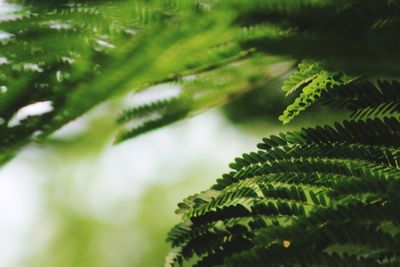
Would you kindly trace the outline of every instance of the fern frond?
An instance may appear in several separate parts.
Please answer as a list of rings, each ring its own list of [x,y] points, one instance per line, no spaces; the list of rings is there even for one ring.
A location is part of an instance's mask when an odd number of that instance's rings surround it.
[[[322,63],[308,62],[299,63],[299,68],[284,84],[282,89],[289,94],[301,88],[301,93],[295,100],[293,104],[289,105],[279,118],[284,123],[288,123],[301,112],[305,110],[313,104],[325,93],[338,87],[340,87],[350,83],[357,78],[348,75],[342,72],[336,72],[324,70],[319,64]]]
[[[178,258],[188,260],[195,255],[200,258],[196,266],[261,266],[268,262],[273,266],[288,265],[332,266],[338,263],[359,266],[386,266],[382,259],[389,254],[399,256],[396,247],[400,241],[389,234],[380,230],[370,223],[383,219],[369,211],[385,203],[399,206],[393,198],[395,192],[387,189],[394,187],[397,193],[400,189],[399,149],[400,123],[396,116],[387,118],[351,121],[345,121],[341,124],[303,129],[297,132],[282,134],[265,139],[258,146],[261,150],[243,155],[230,165],[233,171],[224,175],[211,189],[184,200],[179,206],[179,212],[183,214],[183,222],[170,233],[168,241],[179,248]],[[259,225],[256,229],[249,226],[253,218],[263,218],[264,223]],[[352,247],[351,254],[345,254],[339,247],[344,244]],[[316,256],[311,259],[304,254],[300,255],[300,251],[308,251]],[[352,221],[344,210],[353,212],[351,216],[360,216]],[[393,216],[384,219],[394,223]],[[367,242],[358,236],[370,237]],[[229,231],[236,227],[241,230],[237,232]],[[364,256],[366,249],[373,252]]]
[[[182,104],[183,100],[181,98],[177,97],[171,97],[173,98],[159,100],[157,101],[151,102],[147,104],[140,105],[124,111],[120,114],[116,121],[120,124],[125,123],[133,119],[142,117],[151,114],[155,112],[158,112],[164,109],[172,108],[176,105]]]
[[[356,119],[369,119],[393,116],[397,116],[400,110],[399,104],[400,96],[399,90],[400,86],[399,82],[395,81],[390,82],[377,80],[376,85],[368,81],[361,81],[337,88],[324,94],[321,100],[321,104],[330,105],[334,107],[344,107],[352,112],[349,118]]]
[[[131,91],[145,88],[153,83],[157,84],[183,78],[192,73],[208,72],[253,56],[255,49],[242,49],[239,41],[247,38],[242,28],[233,27],[230,23],[232,16],[221,10],[213,14],[209,14],[215,9],[213,1],[204,1],[201,9],[197,3],[179,0],[169,1],[134,1],[128,0],[115,2],[101,1],[92,1],[85,3],[30,1],[22,1],[23,11],[18,11],[13,20],[0,20],[0,30],[9,34],[9,38],[1,39],[0,52],[2,57],[0,86],[4,92],[0,100],[0,115],[7,123],[18,110],[28,105],[41,101],[51,101],[54,108],[46,117],[28,120],[31,125],[18,127],[18,131],[5,128],[6,135],[10,138],[15,149],[28,141],[34,132],[41,132],[41,136],[46,137],[100,103],[114,97],[118,97]],[[168,118],[154,120],[135,130],[124,129],[124,136],[135,136],[144,129],[149,130],[184,117],[183,113],[177,115],[175,111],[170,111]],[[219,94],[219,104],[230,97],[229,91]],[[202,103],[202,108],[214,105],[209,94],[209,104]],[[206,3],[208,11],[203,10]]]
[[[118,123],[125,124],[139,122],[140,126],[128,127],[125,126],[117,137],[116,143],[119,143],[135,136],[184,118],[192,114],[223,104],[232,98],[245,92],[250,90],[259,83],[264,83],[287,72],[291,65],[290,61],[283,66],[280,58],[266,57],[250,52],[246,52],[227,61],[221,62],[218,67],[211,65],[204,68],[195,70],[195,72],[183,77],[177,76],[170,77],[166,80],[161,80],[163,86],[168,87],[169,83],[163,83],[174,81],[180,89],[179,95],[160,100],[151,100],[147,103],[123,111],[117,120]]]
[[[303,62],[299,63],[298,68],[287,80],[285,80],[282,86],[282,90],[288,95],[291,94],[300,89],[302,89],[306,86],[314,79],[315,79],[322,70],[322,69],[318,62],[308,61],[301,61]]]
[[[115,140],[116,144],[120,143],[126,140],[137,136],[144,133],[161,127],[179,120],[183,118],[188,114],[188,110],[183,109],[173,112],[169,111],[155,118],[152,118],[135,127],[131,128],[127,130],[122,130],[117,136]]]

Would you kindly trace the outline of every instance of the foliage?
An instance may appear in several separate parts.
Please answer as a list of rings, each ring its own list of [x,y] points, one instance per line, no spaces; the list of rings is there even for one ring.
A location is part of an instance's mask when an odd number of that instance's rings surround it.
[[[253,36],[253,32],[246,33],[241,27],[230,26],[231,14],[224,12],[213,14],[206,10],[212,7],[213,1],[192,2],[188,1],[157,1],[132,0],[115,2],[101,1],[92,1],[84,3],[70,2],[45,2],[41,1],[23,2],[23,6],[4,20],[0,21],[0,28],[4,34],[1,40],[1,83],[3,95],[0,101],[0,115],[2,119],[2,131],[1,155],[4,162],[11,158],[18,149],[31,140],[42,140],[69,122],[75,119],[96,105],[107,100],[120,97],[131,91],[143,90],[153,85],[182,81],[186,77],[197,76],[196,81],[188,85],[187,99],[200,96],[200,103],[189,109],[202,108],[212,106],[247,88],[239,85],[242,81],[247,82],[265,76],[259,72],[269,64],[277,62],[277,58],[258,59],[263,60],[263,64],[254,66],[253,73],[249,68],[251,63],[240,63],[248,57],[260,58],[253,49],[245,49],[240,46],[240,41]],[[16,123],[11,123],[20,110],[33,104],[44,102],[51,103],[52,110],[40,116],[29,116]],[[166,118],[146,124],[145,129],[151,129],[182,117],[189,112],[185,111],[166,114]],[[118,142],[135,135],[135,130],[123,129],[123,133],[116,138]],[[217,91],[211,88],[226,88],[220,94],[220,100],[214,103]],[[233,78],[239,81],[237,88],[228,88],[228,83],[233,84]],[[221,77],[229,76],[230,81],[224,81]],[[247,76],[233,76],[242,73]],[[198,79],[204,73],[204,79]]]
[[[323,96],[326,104],[345,105],[353,111],[355,119],[329,125],[313,127],[266,138],[258,146],[258,151],[242,155],[229,166],[234,170],[222,176],[211,189],[188,198],[179,205],[178,213],[182,213],[183,221],[170,232],[168,239],[176,249],[169,256],[170,265],[197,255],[199,259],[195,266],[212,266],[216,265],[233,266],[271,266],[395,266],[399,264],[399,218],[395,211],[399,206],[398,155],[400,122],[398,118],[398,110],[393,104],[394,97],[400,90],[399,83],[378,82],[379,88],[367,82],[358,81],[353,85],[331,90]]]
[[[344,121],[307,128],[270,137],[263,140],[258,151],[243,155],[231,164],[233,171],[222,176],[211,189],[188,198],[178,205],[183,221],[171,230],[167,240],[175,247],[167,259],[167,265],[195,260],[197,266],[397,266],[400,262],[399,247],[399,165],[399,83],[395,80],[399,74],[399,2],[394,0],[255,0],[251,1],[175,0],[77,1],[36,1],[17,1],[20,7],[0,21],[0,92],[0,115],[1,119],[0,163],[6,162],[23,146],[33,140],[43,140],[68,123],[79,117],[98,104],[113,99],[119,99],[131,92],[145,92],[161,85],[175,85],[179,91],[174,96],[122,108],[115,116],[119,131],[114,139],[117,143],[223,103],[288,73],[293,61],[302,62],[283,86],[284,92],[297,96],[280,117],[285,124],[317,102],[333,107],[347,108],[350,114]],[[16,122],[19,112],[30,105],[44,102],[51,104],[51,110],[41,115],[32,115]]]
[[[149,122],[131,127],[123,124],[115,142],[120,142],[141,133],[162,126],[199,111],[225,102],[233,96],[248,91],[256,80],[264,76],[260,64],[266,67],[277,62],[290,62],[285,56],[290,55],[299,59],[318,60],[319,76],[313,78],[310,84],[298,84],[299,88],[305,86],[302,97],[283,114],[282,120],[287,122],[316,98],[324,87],[324,81],[330,81],[328,86],[341,85],[362,74],[378,75],[396,75],[397,45],[399,41],[396,33],[398,1],[342,1],[322,0],[270,1],[155,0],[98,1],[81,2],[73,1],[17,1],[20,7],[0,21],[0,30],[4,33],[1,42],[1,83],[3,95],[0,101],[0,116],[3,121],[1,151],[2,162],[8,161],[21,146],[32,140],[42,140],[69,122],[77,118],[101,102],[121,97],[132,91],[142,90],[154,85],[168,83],[177,83],[186,88],[185,79],[196,78],[196,86],[182,89],[184,97],[176,110],[165,113],[165,107],[160,107],[160,114],[155,110]],[[10,123],[19,110],[32,104],[44,101],[52,104],[52,111],[40,116],[29,116],[16,125]],[[251,67],[240,62],[262,57],[259,52],[268,52],[267,60]],[[285,73],[285,68],[268,74],[262,79],[270,79]],[[242,86],[231,86],[237,78],[237,84],[247,82]],[[198,97],[205,94],[210,96],[199,100]],[[284,56],[280,58],[269,56],[272,54]],[[131,113],[119,116],[129,118]]]
[[[166,267],[191,262],[195,266],[398,266],[400,262],[399,243],[400,217],[395,213],[399,208],[400,185],[399,180],[399,100],[400,84],[396,81],[376,80],[376,75],[391,74],[389,63],[384,67],[380,64],[386,60],[380,47],[373,46],[389,36],[388,32],[393,31],[397,32],[397,28],[379,22],[393,20],[398,9],[389,11],[390,6],[397,3],[381,1],[348,1],[339,8],[340,1],[295,1],[298,5],[283,1],[265,1],[265,5],[260,4],[245,11],[241,18],[253,18],[252,23],[267,22],[282,25],[291,30],[279,40],[262,37],[257,41],[244,42],[267,52],[290,54],[307,58],[299,64],[298,68],[281,88],[288,94],[298,93],[298,97],[286,109],[280,119],[286,123],[315,103],[319,102],[334,108],[345,108],[350,111],[349,117],[343,121],[306,128],[265,138],[258,146],[258,151],[244,154],[230,165],[232,171],[223,175],[210,189],[189,197],[179,204],[177,212],[182,215],[182,222],[172,229],[167,238],[174,248],[166,259]],[[369,53],[355,45],[366,36],[371,41],[368,45]],[[362,52],[378,59],[368,64],[358,57]],[[348,36],[345,46],[338,43]],[[356,35],[360,40],[351,37],[350,33]],[[322,45],[317,50],[315,44]],[[353,51],[356,46],[361,51]]]

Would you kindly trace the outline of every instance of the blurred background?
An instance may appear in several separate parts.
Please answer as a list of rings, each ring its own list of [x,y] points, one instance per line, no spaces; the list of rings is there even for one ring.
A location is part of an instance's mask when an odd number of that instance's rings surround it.
[[[280,88],[283,80],[289,75],[290,71],[281,77],[256,84],[251,88],[244,88],[243,93],[224,106],[213,109],[137,137],[118,145],[112,145],[114,134],[116,130],[115,117],[111,116],[122,102],[144,102],[140,94],[129,95],[126,99],[113,100],[98,106],[85,115],[61,128],[44,143],[37,142],[25,147],[17,156],[0,169],[0,267],[111,267],[162,266],[170,247],[165,241],[168,232],[180,219],[174,212],[178,203],[185,197],[208,188],[225,172],[229,171],[228,164],[237,156],[256,149],[256,144],[264,137],[274,133],[312,124],[328,120],[332,113],[326,113],[320,108],[313,108],[285,127],[277,119],[291,99],[285,97]],[[44,113],[49,108],[44,102],[18,114],[20,121],[30,115]],[[7,5],[0,0],[0,19],[17,6]],[[237,79],[241,77],[235,72],[226,72]]]
[[[106,118],[113,106],[112,102],[103,104],[79,119],[65,126],[54,134],[50,140],[44,144],[39,143],[28,146],[15,158],[0,170],[0,266],[10,267],[25,266],[33,267],[148,266],[162,266],[169,247],[165,240],[167,232],[180,220],[174,213],[177,203],[185,197],[210,187],[228,168],[228,164],[237,156],[256,149],[256,144],[267,135],[297,127],[296,121],[285,127],[276,119],[288,102],[280,89],[281,79],[267,86],[254,89],[226,105],[140,136],[117,146],[113,146],[111,138],[113,130]],[[311,111],[301,118],[301,125],[317,123],[323,116],[327,120],[323,110]],[[139,96],[130,94],[131,99]]]
[[[16,158],[0,170],[0,266],[162,266],[164,257],[168,251],[168,245],[164,242],[167,232],[179,219],[174,213],[177,203],[188,195],[207,188],[226,170],[231,159],[243,152],[254,148],[260,135],[237,129],[229,123],[219,110],[214,110],[157,131],[152,132],[115,147],[107,144],[102,147],[88,145],[85,141],[69,144],[33,145],[27,148]],[[74,128],[83,127],[81,122],[75,122]],[[74,133],[62,134],[67,136]],[[76,129],[67,129],[72,132]]]

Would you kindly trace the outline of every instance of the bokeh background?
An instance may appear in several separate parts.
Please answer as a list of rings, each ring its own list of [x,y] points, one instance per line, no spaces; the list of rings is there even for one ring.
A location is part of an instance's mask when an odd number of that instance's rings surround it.
[[[157,131],[152,132],[115,147],[107,144],[100,147],[84,142],[43,145],[36,144],[27,148],[16,158],[0,170],[0,266],[162,266],[163,260],[168,250],[168,245],[164,242],[167,232],[179,219],[174,213],[176,205],[183,197],[209,187],[217,177],[227,170],[228,163],[237,155],[254,148],[260,136],[250,131],[238,129],[229,123],[220,110],[214,110]],[[82,127],[81,123],[76,122],[72,127]],[[72,132],[76,129],[67,129]]]
[[[12,161],[0,168],[0,267],[125,267],[162,266],[169,247],[165,240],[168,231],[180,220],[174,212],[177,203],[187,196],[208,188],[225,172],[229,171],[228,164],[237,156],[256,149],[256,145],[262,138],[271,134],[292,129],[300,125],[304,126],[328,120],[332,113],[327,114],[320,108],[312,109],[286,127],[278,121],[278,117],[290,101],[280,90],[281,84],[288,74],[265,84],[259,84],[230,103],[145,134],[116,146],[112,144],[112,137],[115,131],[113,112],[122,102],[146,101],[141,94],[130,95],[125,99],[102,104],[80,118],[68,124],[55,133],[44,143],[35,143],[25,147]],[[46,106],[37,106],[20,117],[43,112]],[[0,0],[0,17],[13,7]]]
[[[53,135],[48,143],[29,145],[14,159],[0,170],[0,266],[11,267],[23,266],[34,267],[92,267],[162,266],[169,247],[165,240],[167,232],[180,219],[174,212],[178,202],[187,196],[210,187],[217,178],[229,169],[228,165],[234,157],[255,149],[261,138],[273,133],[298,127],[299,121],[295,121],[288,126],[284,126],[276,119],[288,101],[280,90],[282,79],[251,91],[222,107],[214,109],[138,137],[117,146],[112,145],[111,135],[112,129],[105,119],[113,105],[109,103],[99,106],[81,118],[67,125]],[[328,119],[322,109],[311,109],[300,121],[302,125],[317,123],[321,118]],[[128,96],[133,99],[142,97],[137,94]]]

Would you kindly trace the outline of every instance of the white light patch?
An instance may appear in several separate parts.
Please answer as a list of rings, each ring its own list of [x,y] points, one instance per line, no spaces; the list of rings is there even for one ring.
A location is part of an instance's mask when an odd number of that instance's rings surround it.
[[[21,16],[19,16],[13,12],[15,12],[21,10],[21,7],[17,5],[13,4],[7,3],[3,0],[0,0],[0,21],[8,21],[17,19]]]
[[[193,81],[196,79],[196,75],[189,75],[182,78],[184,81],[190,81],[188,82]]]
[[[96,42],[97,44],[103,47],[110,48],[115,48],[115,47],[114,45],[107,42],[103,40],[97,39]]]
[[[39,116],[46,113],[50,112],[53,110],[52,101],[41,101],[43,102],[39,102],[32,104],[28,105],[19,109],[10,120],[8,124],[8,127],[13,127],[19,125],[21,121],[31,116]]]
[[[3,65],[8,64],[9,61],[8,60],[6,57],[0,57],[0,65]]]
[[[32,63],[24,63],[23,65],[23,69],[27,71],[39,72],[43,72],[43,70],[38,64]]]
[[[61,57],[62,61],[62,62],[66,63],[71,64],[76,60],[70,57]]]
[[[67,23],[65,23],[58,21],[51,21],[49,26],[51,29],[60,30],[67,30],[72,28],[72,25]]]
[[[128,28],[124,30],[125,32],[126,33],[132,36],[137,34],[137,30],[132,28]]]
[[[2,31],[0,31],[0,42],[3,44],[7,43],[10,39],[14,37],[14,35],[10,33]]]

